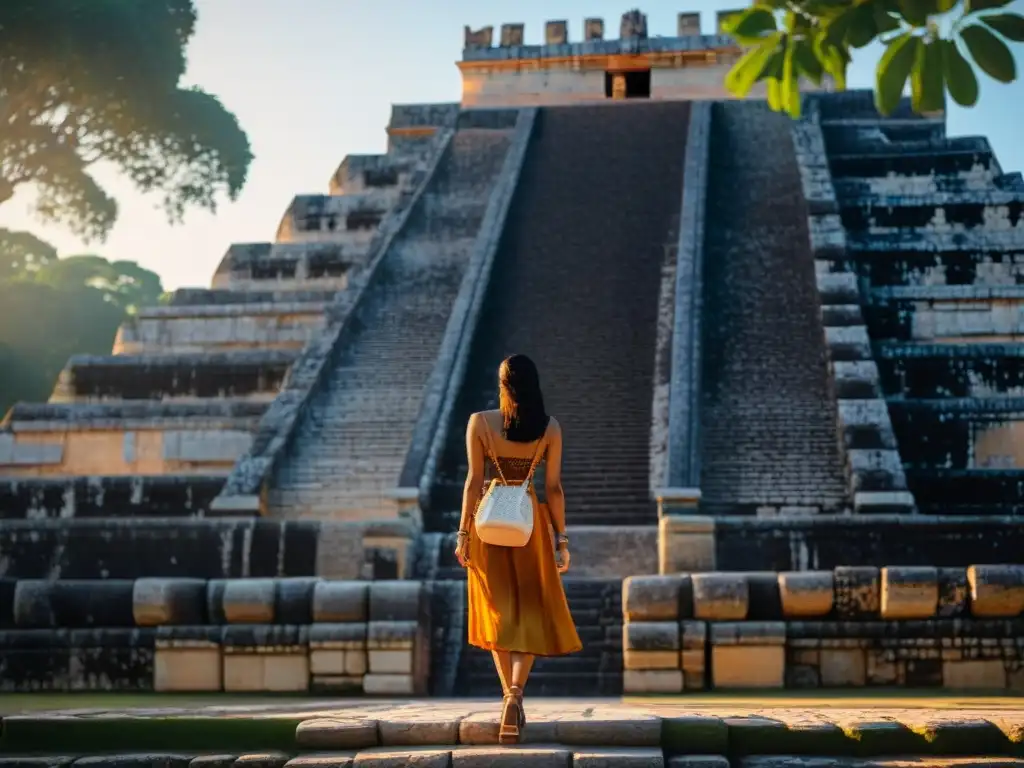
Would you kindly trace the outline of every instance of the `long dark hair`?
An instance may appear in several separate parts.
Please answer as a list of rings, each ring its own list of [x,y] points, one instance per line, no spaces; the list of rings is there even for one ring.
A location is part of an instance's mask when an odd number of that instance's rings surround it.
[[[531,442],[540,438],[547,429],[549,417],[545,409],[537,368],[531,359],[523,355],[515,354],[506,358],[499,367],[499,405],[503,421],[503,435],[507,440],[515,442]]]

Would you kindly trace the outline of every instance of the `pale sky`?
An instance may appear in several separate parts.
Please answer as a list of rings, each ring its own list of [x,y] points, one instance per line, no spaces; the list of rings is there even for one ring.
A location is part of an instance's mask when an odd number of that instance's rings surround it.
[[[208,285],[214,269],[231,242],[271,241],[285,208],[295,194],[326,192],[329,177],[346,154],[383,152],[391,103],[458,101],[461,82],[455,64],[461,53],[464,24],[476,27],[525,22],[527,44],[541,43],[545,19],[568,19],[570,39],[580,40],[584,17],[604,17],[609,38],[617,33],[619,16],[629,7],[609,0],[441,0],[414,3],[407,0],[197,0],[199,22],[190,48],[187,80],[217,95],[237,115],[248,134],[256,156],[245,188],[237,203],[224,202],[216,215],[194,210],[181,225],[170,226],[153,198],[143,197],[111,173],[98,174],[120,203],[119,221],[105,243],[84,244],[58,227],[44,226],[27,214],[29,195],[23,191],[0,209],[0,226],[31,231],[56,245],[63,255],[92,251],[111,259],[134,260],[161,275],[166,289]],[[979,104],[972,110],[952,108],[948,120],[950,134],[988,136],[1005,171],[1024,169],[1024,78],[1006,86],[983,77]],[[744,7],[744,2],[657,2],[642,4],[652,35],[674,36],[677,12],[701,10],[704,33],[713,33],[715,10]],[[850,86],[870,86],[878,51],[873,48],[855,60]],[[1024,75],[1024,45],[1016,45],[1019,68]],[[1024,0],[1015,0],[1008,9],[1024,14]]]

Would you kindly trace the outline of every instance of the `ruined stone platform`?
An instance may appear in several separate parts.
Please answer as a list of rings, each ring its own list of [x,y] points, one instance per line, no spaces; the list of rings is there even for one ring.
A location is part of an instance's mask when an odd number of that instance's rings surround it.
[[[899,766],[1024,766],[1024,698],[981,698],[882,696],[876,698],[772,697],[686,697],[630,699],[527,699],[528,723],[522,745],[500,748],[496,743],[500,702],[495,700],[252,700],[248,703],[197,698],[195,707],[175,698],[179,706],[30,710],[46,699],[13,696],[3,701],[0,766],[100,765],[147,766],[335,766],[564,766],[686,766],[690,768],[827,768],[895,768]],[[73,702],[73,697],[55,697],[55,705]]]

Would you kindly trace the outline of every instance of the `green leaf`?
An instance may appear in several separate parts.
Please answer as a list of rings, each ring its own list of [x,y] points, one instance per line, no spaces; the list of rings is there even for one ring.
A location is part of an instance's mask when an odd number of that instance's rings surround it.
[[[779,80],[773,77],[767,80],[767,100],[769,105],[772,110],[777,112],[782,110],[782,91]]]
[[[993,29],[1004,37],[1015,42],[1024,42],[1024,17],[1014,13],[1005,13],[978,17],[979,21],[985,24]]]
[[[845,40],[849,45],[855,48],[861,48],[871,43],[879,33],[874,16],[874,12],[870,2],[866,2],[856,5],[849,13],[849,17]]]
[[[937,0],[936,5],[936,13],[943,14],[952,10],[959,2],[959,0]]]
[[[881,57],[876,72],[875,102],[879,113],[886,116],[892,113],[898,104],[915,59],[917,48],[921,43],[920,38],[908,32],[891,42]]]
[[[743,45],[758,44],[763,38],[763,33],[776,30],[776,23],[773,11],[770,7],[761,5],[754,5],[744,11],[733,15],[724,20],[722,24],[723,32],[730,35]]]
[[[943,61],[943,71],[946,87],[952,98],[960,105],[966,107],[972,107],[977,103],[979,89],[977,79],[971,66],[961,54],[952,40],[943,40],[936,43],[941,49]]]
[[[745,96],[757,81],[761,80],[767,75],[771,61],[773,57],[782,55],[778,48],[778,44],[784,33],[778,32],[768,37],[761,45],[748,49],[727,74],[725,81],[726,89],[738,96]]]
[[[884,4],[875,2],[872,6],[872,13],[877,30],[879,34],[894,31],[900,28],[900,21],[888,11]]]
[[[978,25],[970,25],[960,30],[960,35],[972,57],[981,69],[994,79],[1004,83],[1012,83],[1016,78],[1016,67],[1012,52],[1000,39],[985,27]]]
[[[805,38],[794,42],[794,59],[798,72],[804,74],[816,85],[820,85],[825,71],[823,64],[816,54],[811,42]]]
[[[813,44],[815,53],[825,70],[833,79],[838,90],[846,90],[846,73],[850,58],[848,51],[843,47],[833,42],[824,29],[815,39]]]
[[[798,79],[798,73],[795,60],[796,43],[795,42],[786,47],[783,65],[783,71],[781,83],[783,105],[792,118],[799,118],[801,111],[801,100]]]
[[[925,26],[929,14],[935,12],[935,4],[930,0],[899,0],[899,10],[902,17],[913,26],[920,27]]]
[[[1002,8],[1009,4],[1014,0],[965,0],[965,14],[970,14],[978,11]]]
[[[912,103],[914,111],[920,114],[941,111],[944,106],[944,85],[942,48],[937,44],[918,44],[913,69],[911,75],[911,83]]]

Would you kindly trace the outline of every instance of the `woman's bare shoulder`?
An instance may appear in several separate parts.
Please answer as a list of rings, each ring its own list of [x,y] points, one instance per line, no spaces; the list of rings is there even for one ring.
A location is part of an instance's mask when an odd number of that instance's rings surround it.
[[[562,431],[559,421],[553,416],[549,416],[548,432],[549,436],[561,438]]]
[[[468,422],[468,426],[471,428],[480,428],[484,423],[493,424],[495,418],[494,414],[500,414],[500,412],[496,410],[475,412],[470,415]]]

